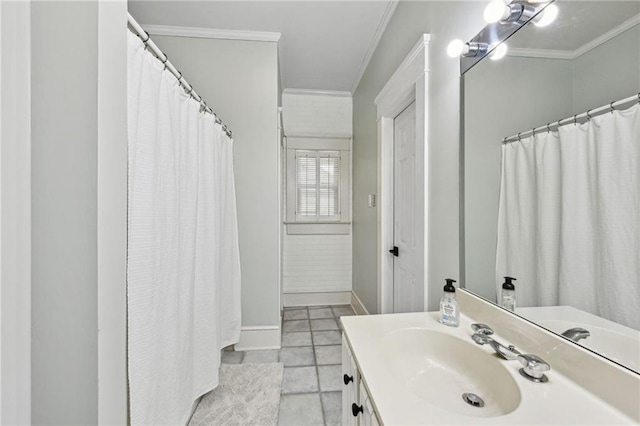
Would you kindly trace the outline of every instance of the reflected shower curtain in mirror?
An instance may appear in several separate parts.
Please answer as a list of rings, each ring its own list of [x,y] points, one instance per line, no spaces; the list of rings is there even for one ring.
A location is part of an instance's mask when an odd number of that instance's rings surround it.
[[[128,350],[131,424],[186,424],[195,400],[218,385],[220,348],[238,342],[240,330],[240,268],[233,169],[233,142],[223,131],[212,115],[200,113],[200,104],[187,96],[174,77],[151,53],[147,52],[139,38],[128,31],[128,134],[129,138],[128,251]]]
[[[518,306],[539,306],[568,305],[640,330],[640,206],[640,105],[598,116],[583,124],[561,126],[557,132],[543,133],[502,146],[502,174],[499,213],[496,269],[499,295],[503,276],[517,277],[516,287]]]

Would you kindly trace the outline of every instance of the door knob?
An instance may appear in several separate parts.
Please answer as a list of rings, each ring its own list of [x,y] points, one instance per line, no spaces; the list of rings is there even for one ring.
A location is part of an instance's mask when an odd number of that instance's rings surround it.
[[[353,376],[349,376],[346,374],[344,374],[343,377],[343,381],[346,386],[347,384],[348,386],[349,382],[353,382]]]
[[[394,246],[393,249],[392,249],[388,251],[396,257],[400,256],[399,255],[399,250],[397,246]]]
[[[359,413],[362,413],[363,411],[363,405],[359,406],[355,403],[352,403],[352,413],[354,417],[357,417]]]

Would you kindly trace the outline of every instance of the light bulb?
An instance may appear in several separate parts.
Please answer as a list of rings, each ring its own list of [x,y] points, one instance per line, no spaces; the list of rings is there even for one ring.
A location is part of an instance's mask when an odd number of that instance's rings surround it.
[[[494,23],[503,20],[509,16],[509,9],[503,0],[492,0],[486,7],[484,11],[484,18],[485,22],[490,23]]]
[[[452,41],[448,44],[447,51],[448,56],[452,57],[453,58],[458,57],[464,52],[466,45],[463,41],[459,39],[456,39]]]
[[[534,19],[534,25],[541,27],[545,27],[549,25],[557,18],[559,11],[558,5],[552,4],[546,7],[539,16]]]
[[[489,57],[493,60],[499,60],[506,56],[508,49],[507,45],[505,43],[501,43],[495,47]]]

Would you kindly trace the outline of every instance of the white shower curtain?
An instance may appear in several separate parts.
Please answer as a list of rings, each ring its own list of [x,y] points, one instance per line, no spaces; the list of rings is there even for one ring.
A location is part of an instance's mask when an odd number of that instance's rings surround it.
[[[571,124],[561,127],[558,132],[542,133],[502,147],[502,176],[499,215],[496,274],[499,295],[503,275],[517,277],[516,288],[518,306],[569,305],[640,330],[640,204],[640,106],[636,104],[629,109],[601,115],[582,125]]]
[[[187,96],[174,77],[144,46],[137,36],[128,31],[128,120],[129,156],[128,308],[128,350],[131,424],[186,424],[195,399],[217,386],[221,347],[238,342],[240,330],[240,269],[233,169],[233,143],[210,114],[200,113],[200,104]]]

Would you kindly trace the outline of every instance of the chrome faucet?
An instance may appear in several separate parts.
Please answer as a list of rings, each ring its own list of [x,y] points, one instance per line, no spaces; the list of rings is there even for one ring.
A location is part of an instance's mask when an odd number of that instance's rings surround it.
[[[584,328],[576,327],[567,330],[561,334],[562,336],[566,337],[571,340],[577,342],[582,339],[585,339],[590,336],[590,332]]]
[[[489,344],[496,353],[506,360],[517,360],[524,366],[519,370],[521,375],[529,380],[539,383],[543,383],[548,381],[548,377],[543,373],[551,369],[548,363],[534,354],[521,354],[513,345],[505,346],[491,337],[494,332],[488,325],[480,323],[475,323],[470,326],[475,333],[471,336],[473,341],[480,345]]]
[[[479,345],[489,344],[493,348],[495,352],[503,358],[507,360],[516,360],[521,353],[515,349],[515,347],[511,345],[510,346],[506,346],[497,341],[488,335],[476,332],[476,333],[472,335],[472,339]]]

